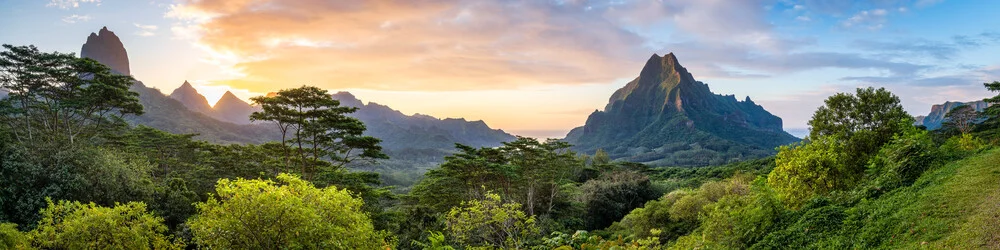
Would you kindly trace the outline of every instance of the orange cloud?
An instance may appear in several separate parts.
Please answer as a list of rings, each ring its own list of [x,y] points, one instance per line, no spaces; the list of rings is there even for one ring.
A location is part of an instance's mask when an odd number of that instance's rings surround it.
[[[642,48],[643,38],[602,17],[605,13],[577,0],[558,3],[543,1],[458,1],[412,0],[338,1],[306,0],[281,1],[273,0],[201,0],[175,6],[170,16],[189,21],[189,26],[175,27],[174,31],[197,32],[196,41],[216,55],[226,55],[221,59],[214,59],[239,72],[240,77],[214,82],[259,93],[305,84],[331,89],[444,90],[512,89],[539,85],[603,83],[634,73],[635,62],[648,56],[649,52]]]

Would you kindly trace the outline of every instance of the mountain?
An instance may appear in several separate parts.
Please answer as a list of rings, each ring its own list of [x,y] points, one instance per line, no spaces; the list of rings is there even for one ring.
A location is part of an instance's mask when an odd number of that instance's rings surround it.
[[[971,105],[977,112],[981,112],[984,109],[989,106],[987,102],[981,101],[965,102],[946,102],[943,104],[937,104],[932,106],[931,111],[928,115],[915,117],[915,125],[923,125],[929,130],[934,130],[940,128],[945,120],[947,113],[960,106],[967,105]]]
[[[476,147],[490,147],[497,146],[506,141],[513,141],[515,137],[500,130],[491,129],[482,121],[467,121],[463,119],[440,119],[424,115],[409,116],[383,105],[375,103],[364,104],[348,92],[340,92],[332,95],[344,105],[360,108],[357,112],[351,115],[363,121],[367,127],[366,134],[382,139],[382,146],[392,159],[381,163],[395,167],[433,166],[435,162],[440,162],[444,156],[454,152],[454,144],[459,143]],[[146,86],[138,80],[130,89],[140,94],[140,102],[144,107],[145,114],[128,118],[132,124],[145,125],[172,133],[195,133],[200,135],[195,138],[217,143],[261,143],[279,140],[280,136],[271,123],[249,124],[249,114],[259,109],[227,92],[212,108],[207,101],[190,83],[186,82],[168,96],[156,89]],[[130,70],[124,46],[115,34],[105,28],[98,33],[90,36],[81,54],[113,67],[116,72],[125,74]]]
[[[470,121],[460,118],[452,118],[440,119],[427,115],[417,114],[410,116],[384,105],[372,102],[365,104],[349,92],[338,92],[331,96],[340,101],[342,106],[358,107],[358,111],[350,115],[364,122],[367,127],[366,134],[379,138],[383,140],[382,146],[389,151],[428,154],[442,156],[453,151],[455,143],[478,147],[491,147],[500,146],[502,142],[513,141],[516,137],[498,129],[492,129],[483,121]]]
[[[127,52],[124,47],[118,36],[106,28],[108,27],[104,27],[97,33],[91,33],[88,37],[86,43],[82,45],[80,56],[84,58],[90,58],[100,62],[110,67],[113,72],[124,75],[130,75],[129,62]]]
[[[195,138],[216,143],[261,143],[279,140],[280,136],[270,124],[235,124],[231,122],[223,121],[217,119],[204,113],[190,110],[181,102],[163,94],[158,89],[147,87],[141,82],[136,82],[130,89],[140,94],[140,102],[144,108],[144,114],[139,116],[132,116],[127,119],[132,123],[139,125],[145,125],[165,131],[180,134],[200,134]]]
[[[185,134],[191,133],[200,134],[195,138],[218,143],[260,143],[276,140],[275,129],[261,125],[239,125],[228,122],[220,121],[200,112],[188,108],[187,102],[183,103],[165,95],[157,89],[145,86],[141,81],[136,81],[130,89],[138,93],[140,101],[144,108],[144,114],[139,116],[131,116],[127,118],[130,123],[138,125],[145,125],[172,133]],[[121,74],[128,74],[130,70],[126,51],[123,44],[116,35],[105,27],[96,34],[91,34],[82,48],[81,57],[91,58],[103,64],[110,66],[114,72]],[[173,94],[197,101],[197,97],[202,96],[195,91],[189,92],[194,89],[187,83],[188,90],[182,85],[181,89],[175,90]]]
[[[567,135],[565,140],[575,145],[575,149],[590,154],[599,149],[606,150],[611,158],[662,166],[696,166],[713,165],[773,154],[777,146],[795,142],[800,140],[782,130],[782,120],[755,103],[748,97],[739,102],[733,95],[718,95],[711,92],[707,84],[697,81],[678,61],[673,53],[661,57],[655,54],[647,61],[639,76],[614,93],[603,111],[595,111],[588,118],[584,126],[573,129]]]
[[[237,124],[250,124],[249,116],[258,109],[237,97],[232,92],[227,91],[213,107],[213,117],[214,117],[220,120],[231,122]]]
[[[210,115],[214,112],[206,98],[202,95],[186,80],[181,86],[173,91],[169,96],[171,98],[177,100],[190,110]]]

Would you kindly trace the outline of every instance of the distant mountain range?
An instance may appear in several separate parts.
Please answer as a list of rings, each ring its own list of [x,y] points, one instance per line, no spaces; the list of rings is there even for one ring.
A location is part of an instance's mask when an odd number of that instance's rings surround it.
[[[148,126],[174,133],[198,133],[198,139],[219,143],[260,143],[278,140],[279,134],[272,124],[265,122],[250,124],[249,115],[258,109],[228,92],[213,106],[189,83],[185,82],[168,97],[157,89],[148,87],[138,81],[131,89],[140,94],[140,101],[144,107],[145,114],[129,118],[131,123]],[[360,108],[357,112],[350,115],[364,122],[367,127],[366,134],[374,136],[383,140],[382,146],[389,155],[395,159],[416,160],[423,162],[440,162],[442,157],[454,151],[454,144],[459,143],[476,147],[495,147],[506,141],[513,141],[515,137],[501,130],[492,129],[482,121],[467,121],[463,119],[440,119],[420,114],[409,116],[385,106],[374,103],[364,104],[348,92],[339,92],[332,96],[346,105]],[[92,33],[83,46],[81,56],[91,58],[109,66],[115,72],[126,74],[130,73],[126,49],[119,38],[105,27],[97,33]]]
[[[647,61],[639,76],[614,93],[603,111],[595,111],[588,118],[584,126],[573,129],[566,136],[567,141],[576,145],[575,149],[588,153],[601,149],[607,151],[612,158],[661,166],[696,166],[713,165],[770,155],[774,153],[777,146],[795,142],[800,140],[782,130],[782,120],[766,111],[747,97],[741,102],[731,95],[725,96],[712,93],[707,85],[696,80],[678,61],[673,53],[661,57],[655,54]]]
[[[924,126],[929,130],[934,130],[939,129],[946,120],[947,113],[960,106],[967,105],[971,105],[975,111],[980,112],[989,106],[987,102],[981,101],[965,102],[946,102],[943,104],[939,104],[933,105],[929,114],[925,116],[915,116],[915,125]]]

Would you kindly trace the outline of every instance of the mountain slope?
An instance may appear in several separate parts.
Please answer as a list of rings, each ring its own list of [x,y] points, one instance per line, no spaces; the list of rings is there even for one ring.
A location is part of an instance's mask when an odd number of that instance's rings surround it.
[[[931,111],[927,116],[919,116],[915,117],[915,125],[923,125],[929,130],[934,130],[940,128],[944,122],[947,113],[956,108],[963,105],[971,105],[975,111],[980,112],[990,105],[983,101],[975,101],[973,102],[946,102],[943,104],[937,104],[932,106]]]
[[[278,139],[273,129],[262,125],[239,125],[217,120],[207,115],[190,109],[184,104],[163,94],[158,89],[146,87],[141,81],[137,81],[130,89],[140,94],[139,99],[144,108],[144,114],[139,116],[130,116],[126,118],[132,124],[145,125],[172,133],[191,133],[200,134],[196,138],[218,143],[261,143]],[[82,47],[81,56],[93,59],[112,68],[115,73],[126,74],[130,72],[126,49],[118,37],[104,26],[97,34],[91,34],[87,41]],[[175,92],[180,96],[196,100],[201,95],[195,92],[183,94]]]
[[[358,112],[350,115],[363,121],[368,128],[366,134],[382,139],[382,146],[393,160],[390,164],[413,168],[418,163],[427,165],[442,161],[442,157],[455,151],[454,144],[459,143],[476,147],[488,147],[499,146],[502,142],[515,140],[513,136],[502,131],[489,128],[483,121],[470,122],[463,119],[439,119],[424,115],[409,116],[383,105],[372,103],[366,105],[349,93],[342,92],[332,95],[345,105],[359,108]],[[145,114],[128,118],[131,123],[148,126],[173,133],[197,133],[199,139],[217,143],[261,143],[279,140],[280,136],[273,124],[266,122],[249,124],[249,115],[258,109],[228,92],[211,108],[206,99],[189,83],[185,82],[168,97],[155,88],[150,88],[137,81],[131,89],[140,94],[140,101],[144,108]],[[105,28],[93,35],[83,47],[86,53],[80,53],[110,66],[117,72],[129,72],[126,50],[117,36]]]
[[[206,98],[202,95],[186,80],[181,86],[173,91],[169,96],[171,98],[177,100],[190,110],[206,114],[212,114],[212,108]]]
[[[238,98],[232,92],[227,91],[213,107],[213,117],[214,117],[220,120],[231,122],[237,124],[250,124],[249,116],[254,112],[258,110],[248,103]]]
[[[455,142],[476,147],[493,147],[501,145],[501,142],[512,141],[515,137],[500,130],[492,129],[483,121],[468,121],[454,118],[440,119],[430,116],[418,114],[411,116],[402,113],[387,106],[371,102],[364,104],[349,92],[338,92],[332,96],[345,106],[358,107],[358,111],[350,115],[360,120],[366,124],[367,128],[366,134],[382,139],[384,148],[391,151],[422,151],[437,154],[451,152],[454,148]]]
[[[575,144],[575,148],[584,152],[591,153],[600,148],[606,150],[612,158],[646,163],[654,165],[699,166],[718,164],[773,154],[775,147],[794,142],[799,139],[783,131],[781,119],[769,113],[749,98],[739,102],[733,95],[725,96],[712,93],[706,84],[696,81],[672,53],[661,57],[655,54],[649,59],[637,78],[627,84],[612,95],[604,111],[596,111],[589,116],[584,126],[571,130],[565,139],[569,142]]]
[[[280,138],[276,131],[270,124],[248,125],[242,125],[218,120],[203,113],[190,110],[180,102],[163,94],[158,89],[146,87],[142,82],[138,82],[132,86],[131,90],[140,93],[140,102],[143,106],[145,113],[140,116],[132,116],[127,119],[134,124],[148,126],[172,133],[193,133],[198,134],[197,139],[218,143],[261,143],[278,140]]]

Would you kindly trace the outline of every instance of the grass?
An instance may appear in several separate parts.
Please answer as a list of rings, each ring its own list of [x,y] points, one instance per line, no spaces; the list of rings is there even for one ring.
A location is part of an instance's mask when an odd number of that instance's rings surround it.
[[[925,249],[991,249],[1000,248],[1000,148],[951,163],[926,173],[912,186],[897,190],[878,199],[862,202],[848,212],[859,227],[846,227],[841,239],[858,248]]]

